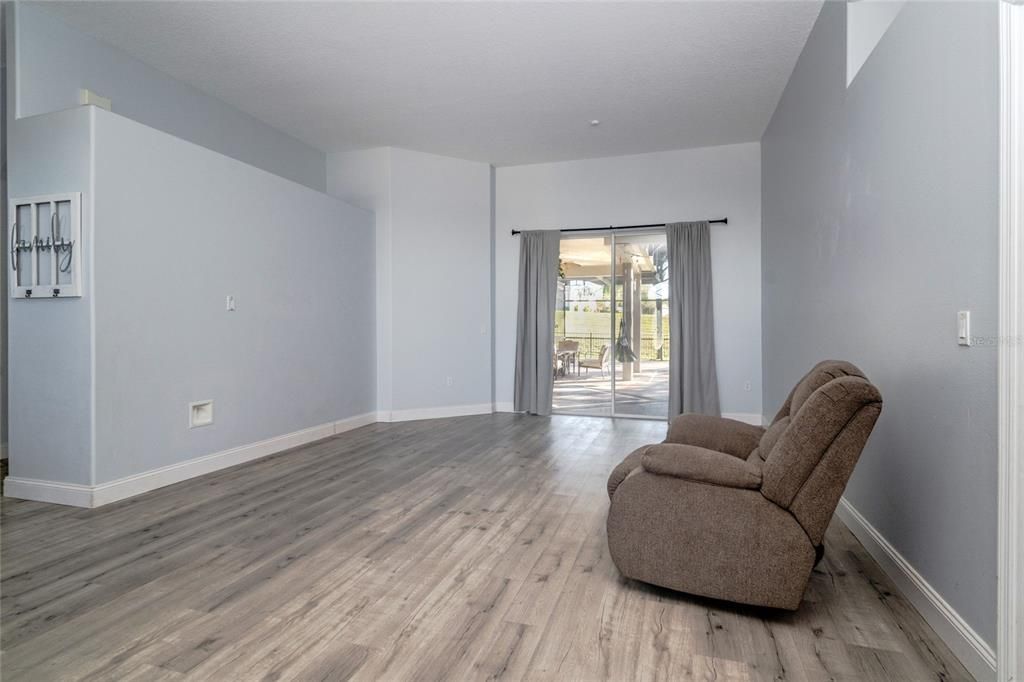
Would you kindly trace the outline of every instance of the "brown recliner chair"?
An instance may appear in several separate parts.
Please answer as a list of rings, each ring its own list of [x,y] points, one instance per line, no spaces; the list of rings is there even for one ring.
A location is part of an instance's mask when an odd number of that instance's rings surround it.
[[[768,429],[728,419],[688,414],[681,415],[671,423],[665,443],[640,447],[614,469],[607,484],[611,503],[606,524],[610,554],[620,572],[626,577],[685,592],[742,603],[793,610],[798,607],[814,565],[821,556],[824,533],[882,407],[881,395],[858,368],[847,362],[827,361],[818,364],[796,385]]]

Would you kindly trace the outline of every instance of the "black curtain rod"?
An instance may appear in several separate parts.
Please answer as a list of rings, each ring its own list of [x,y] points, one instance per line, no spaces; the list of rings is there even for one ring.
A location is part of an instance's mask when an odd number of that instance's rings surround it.
[[[666,227],[666,223],[658,224],[633,225],[627,226],[614,226],[583,228],[570,228],[558,230],[562,233],[575,232],[593,232],[600,231],[640,229]],[[710,224],[728,224],[728,218],[715,219],[707,221]],[[521,230],[513,229],[511,232],[512,236],[520,234]]]

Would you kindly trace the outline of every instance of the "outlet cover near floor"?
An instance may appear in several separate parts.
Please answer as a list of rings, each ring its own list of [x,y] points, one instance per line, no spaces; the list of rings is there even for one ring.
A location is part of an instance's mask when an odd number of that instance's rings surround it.
[[[204,400],[189,403],[189,428],[196,428],[213,424],[213,400]]]

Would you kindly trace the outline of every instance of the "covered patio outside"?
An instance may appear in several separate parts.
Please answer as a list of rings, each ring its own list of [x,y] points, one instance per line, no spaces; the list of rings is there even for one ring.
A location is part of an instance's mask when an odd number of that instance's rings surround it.
[[[667,419],[669,370],[668,268],[664,234],[616,235],[613,253],[611,237],[566,238],[561,243],[555,330],[557,351],[556,358],[553,411],[564,413],[597,416],[629,416]],[[611,374],[614,370],[614,402]]]
[[[616,375],[615,411],[618,415],[643,416],[653,418],[667,418],[668,406],[668,361],[649,361],[643,363],[641,371],[632,373],[631,379],[623,379],[621,369]],[[583,369],[578,377],[572,373],[556,377],[554,389],[553,410],[557,412],[593,416],[612,416],[611,381],[608,372],[602,377],[600,371]]]

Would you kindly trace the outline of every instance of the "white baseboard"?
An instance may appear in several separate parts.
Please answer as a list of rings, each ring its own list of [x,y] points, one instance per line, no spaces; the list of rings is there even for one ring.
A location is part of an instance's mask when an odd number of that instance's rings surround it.
[[[97,507],[215,471],[260,458],[369,424],[377,422],[376,413],[369,413],[304,429],[250,444],[244,445],[93,486],[10,477],[4,480],[4,495],[8,497],[83,507]]]
[[[479,404],[374,412],[320,425],[148,471],[97,485],[76,484],[8,476],[4,483],[4,495],[8,497],[83,507],[97,507],[232,466],[240,464],[376,422],[397,422],[485,414],[497,411],[513,411],[512,403]],[[730,418],[756,423],[753,419],[760,415],[740,414],[725,414]]]
[[[364,426],[378,422],[376,411],[363,414],[354,416],[334,422],[334,434],[336,435]]]
[[[80,507],[93,507],[93,487],[91,486],[9,476],[4,479],[3,494],[6,497]]]
[[[490,414],[495,410],[490,402],[480,404],[445,406],[441,407],[383,411],[377,413],[377,422],[398,422],[418,420],[436,419],[471,415]]]
[[[722,413],[721,417],[731,419],[759,426],[763,424],[763,419],[762,415],[753,413]]]
[[[974,677],[978,680],[996,680],[996,656],[994,651],[931,585],[921,575],[846,499],[842,498],[837,508],[836,513],[879,565]]]
[[[723,413],[722,417],[736,420],[760,426],[763,422],[763,415],[752,413]],[[499,402],[494,404],[493,412],[506,412],[511,413],[516,411],[512,402]]]

